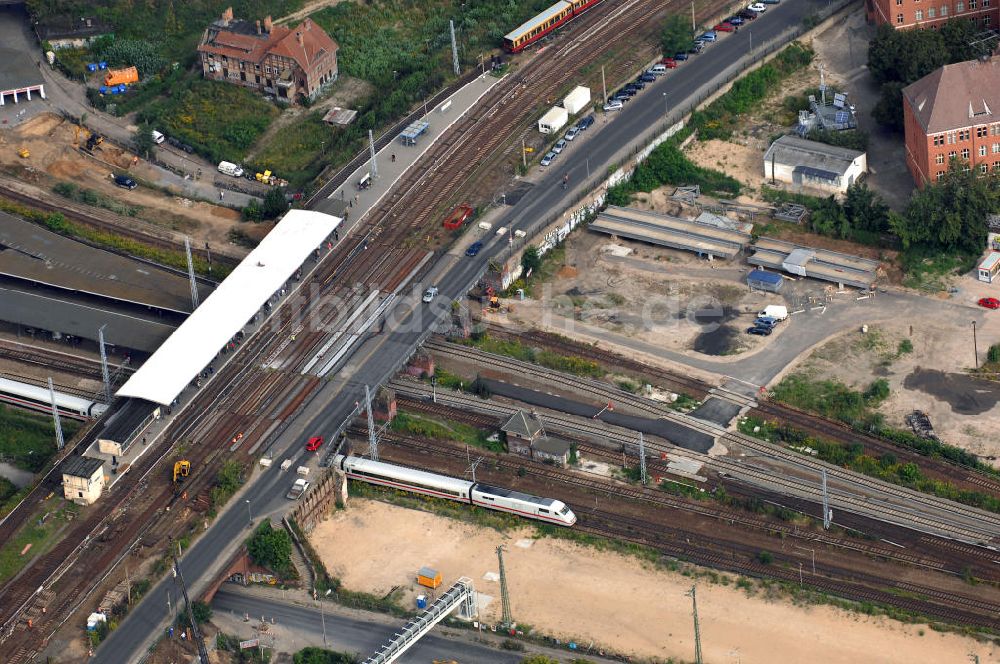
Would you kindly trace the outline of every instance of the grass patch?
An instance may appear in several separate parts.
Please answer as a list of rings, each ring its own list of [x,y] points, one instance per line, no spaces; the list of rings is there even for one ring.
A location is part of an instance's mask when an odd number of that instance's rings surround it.
[[[172,89],[168,97],[157,100],[141,113],[142,119],[193,147],[212,162],[226,161],[241,162],[250,148],[278,114],[278,109],[257,94],[240,86],[207,80],[195,79],[179,89]]]
[[[71,200],[95,207],[106,209],[121,215],[131,217],[137,216],[144,208],[126,205],[117,201],[94,190],[86,188],[82,188],[71,182],[59,181],[53,188],[54,193]]]
[[[510,514],[485,509],[467,504],[387,488],[351,480],[349,484],[349,495],[354,498],[365,498],[383,501],[403,507],[429,512],[479,526],[490,528],[502,532],[522,527],[526,524],[522,518]]]
[[[947,290],[949,278],[972,270],[977,262],[979,256],[956,251],[932,251],[912,246],[900,255],[900,262],[905,274],[903,281],[903,286],[926,292],[938,292]]]
[[[481,448],[500,453],[506,452],[503,442],[496,440],[489,440],[487,432],[465,423],[444,420],[401,410],[392,421],[391,429],[398,432],[428,438],[458,441],[474,447]]]
[[[699,166],[690,160],[679,148],[679,136],[676,136],[655,148],[646,160],[638,165],[629,179],[610,188],[607,193],[607,202],[611,205],[626,206],[630,204],[633,194],[637,192],[649,192],[665,184],[686,185],[699,185],[704,193],[726,196],[734,196],[740,194],[741,186],[737,180],[719,171]]]
[[[353,151],[342,147],[335,154],[327,153],[326,147],[334,144],[333,134],[341,130],[333,128],[321,120],[325,112],[315,111],[278,130],[267,144],[257,153],[252,160],[258,170],[269,169],[295,184],[303,184],[315,179],[327,163],[345,161],[353,155]]]
[[[607,373],[597,362],[574,356],[566,356],[546,350],[539,350],[525,345],[518,341],[493,339],[484,333],[475,335],[463,343],[497,355],[503,355],[558,371],[579,376],[598,378],[604,377]]]
[[[848,445],[813,437],[789,426],[749,417],[740,422],[739,429],[745,434],[784,445],[799,452],[812,455],[822,460],[851,470],[866,475],[932,495],[990,511],[1000,513],[1000,498],[982,492],[960,489],[952,483],[927,477],[915,462],[900,463],[893,454],[883,454],[880,458],[867,454],[862,443]]]
[[[788,376],[772,389],[771,395],[774,400],[784,402],[801,409],[811,411],[832,419],[850,422],[871,421],[881,423],[881,417],[871,411],[889,396],[888,382],[883,379],[879,379],[870,384],[864,392],[858,392],[837,381],[812,379],[802,374],[796,373]]]
[[[11,463],[17,467],[32,472],[39,472],[57,451],[54,426],[50,417],[0,405],[0,458]],[[62,422],[65,439],[70,440],[80,428],[80,423],[64,418]]]
[[[46,504],[46,507],[53,507],[53,511],[42,512],[43,516],[30,521],[17,531],[13,538],[0,546],[0,583],[4,583],[16,574],[29,562],[37,556],[49,551],[56,543],[63,526],[80,512],[76,506],[57,497],[52,505]],[[29,543],[31,547],[22,557],[21,552]]]
[[[216,479],[210,493],[211,503],[210,516],[214,517],[221,508],[242,485],[245,480],[243,473],[243,466],[235,460],[229,460],[224,462],[222,466],[217,473]]]

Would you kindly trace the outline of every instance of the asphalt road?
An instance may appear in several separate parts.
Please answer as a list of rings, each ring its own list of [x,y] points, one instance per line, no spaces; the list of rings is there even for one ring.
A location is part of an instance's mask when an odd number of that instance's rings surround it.
[[[319,608],[257,595],[239,588],[228,589],[224,586],[213,599],[212,605],[215,621],[220,613],[233,613],[239,621],[246,612],[253,620],[238,635],[244,638],[251,638],[251,625],[262,617],[275,620],[278,645],[292,641],[297,649],[310,645],[323,647],[324,621],[328,648],[334,651],[360,653],[364,656],[376,650],[402,626],[403,621],[357,611],[326,612],[321,616]],[[444,637],[438,628],[427,635],[400,659],[401,664],[413,662],[451,661],[461,652],[461,660],[481,664],[517,664],[525,654],[499,650],[470,641],[471,632]]]
[[[825,1],[797,0],[773,8],[747,28],[723,38],[636,96],[602,128],[562,155],[541,180],[507,211],[499,224],[534,231],[558,211],[565,209],[576,185],[586,181],[588,168],[595,178],[617,163],[636,141],[651,128],[679,118],[713,83],[747,56],[751,34],[756,48],[801,23],[804,17],[829,7]],[[507,249],[507,238],[493,238],[478,257],[471,259],[446,254],[433,266],[426,281],[438,285],[442,293],[429,306],[419,303],[419,286],[393,310],[385,332],[367,339],[315,397],[307,410],[271,448],[275,457],[284,457],[287,449],[301,449],[302,436],[335,432],[355,409],[355,402],[363,396],[365,384],[379,385],[397,370],[435,323],[449,320],[451,301],[461,299],[482,274],[490,257]],[[97,650],[93,662],[112,664],[137,661],[167,623],[167,593],[177,596],[172,577],[159,582]],[[197,592],[249,532],[245,496],[240,493],[183,558],[182,564],[188,584]],[[274,466],[252,478],[244,494],[252,496],[250,508],[254,515],[279,514],[289,507],[284,495],[293,479]],[[572,187],[567,192],[559,183],[568,173]]]

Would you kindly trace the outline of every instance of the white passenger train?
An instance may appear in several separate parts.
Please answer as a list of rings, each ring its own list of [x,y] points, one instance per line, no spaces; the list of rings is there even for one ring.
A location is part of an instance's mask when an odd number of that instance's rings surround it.
[[[0,402],[8,403],[23,408],[45,413],[51,413],[51,402],[48,388],[20,382],[6,378],[0,376]],[[76,396],[55,391],[55,401],[61,415],[75,419],[84,420],[99,418],[108,408],[105,404]]]
[[[348,478],[369,483],[466,503],[560,525],[571,526],[576,523],[576,516],[563,502],[548,498],[543,498],[507,489],[395,465],[354,456],[336,455],[334,465],[345,472]]]

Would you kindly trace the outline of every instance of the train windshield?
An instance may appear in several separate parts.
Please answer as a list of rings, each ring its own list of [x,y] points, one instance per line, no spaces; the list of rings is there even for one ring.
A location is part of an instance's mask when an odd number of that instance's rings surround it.
[[[569,510],[568,506],[564,506],[559,512],[559,514],[564,516],[570,513],[570,508]]]

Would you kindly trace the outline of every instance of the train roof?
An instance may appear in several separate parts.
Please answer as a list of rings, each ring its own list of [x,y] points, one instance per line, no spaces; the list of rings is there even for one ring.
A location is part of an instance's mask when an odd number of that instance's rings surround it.
[[[514,40],[523,33],[528,31],[535,27],[536,25],[554,17],[566,9],[572,6],[569,2],[562,0],[548,8],[548,9],[533,17],[511,32],[505,35],[505,39]]]
[[[495,495],[519,500],[548,507],[552,507],[559,501],[549,498],[544,498],[520,492],[505,488],[488,485],[481,483],[477,483],[477,490],[483,492]]]
[[[347,457],[353,468],[361,472],[373,473],[398,479],[405,482],[409,481],[434,488],[448,489],[456,491],[468,491],[473,483],[467,480],[414,469],[394,464],[390,464],[359,457]]]
[[[5,378],[0,376],[0,392],[32,399],[47,404],[51,403],[48,388],[20,382]],[[60,407],[85,413],[94,401],[56,391],[55,396],[56,404]]]

